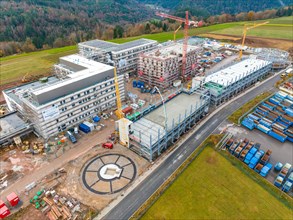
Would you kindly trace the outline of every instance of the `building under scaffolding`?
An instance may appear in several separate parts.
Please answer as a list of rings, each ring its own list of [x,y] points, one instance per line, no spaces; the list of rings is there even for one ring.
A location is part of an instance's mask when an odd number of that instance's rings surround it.
[[[172,83],[180,77],[182,66],[182,58],[183,44],[179,43],[174,43],[150,52],[139,55],[138,68],[138,74],[140,80],[146,82],[150,86],[156,86],[160,88],[166,88],[172,85]],[[198,53],[201,49],[198,47],[189,45],[187,51],[187,55],[186,72],[185,77],[191,76],[195,75],[196,71],[196,62]]]
[[[211,104],[218,105],[226,101],[246,88],[260,80],[267,75],[268,75],[272,67],[272,63],[268,61],[261,60],[259,59],[249,58],[233,65],[225,69],[219,71],[210,75],[205,78],[205,87],[210,90],[211,100]]]
[[[159,107],[151,106],[155,108],[155,109],[146,114],[131,124],[130,133],[130,149],[151,161],[156,158],[182,135],[186,132],[201,119],[204,115],[208,113],[209,107],[209,101],[210,101],[207,90],[197,90],[190,94],[182,90],[180,90],[169,96],[168,100],[163,106],[161,101],[157,106]]]
[[[288,52],[286,51],[274,48],[259,48],[255,49],[255,54],[257,54],[257,58],[268,61],[272,62],[272,68],[273,70],[277,70],[285,68],[286,66],[290,64],[289,57],[290,57]]]
[[[2,91],[8,107],[12,111],[18,111],[27,119],[32,123],[36,132],[45,138],[66,130],[82,122],[87,118],[92,117],[105,110],[116,106],[116,96],[114,80],[114,67],[88,59],[78,55],[71,55],[60,58],[59,64],[55,66],[55,72],[62,78],[50,77],[43,81],[39,81],[33,82]],[[123,75],[118,77],[121,100],[125,99],[125,88]]]
[[[100,40],[93,40],[85,42],[79,43],[78,46],[79,50],[79,54],[89,59],[90,59],[107,64],[116,65],[118,74],[131,74],[137,72],[137,62],[139,54],[150,51],[156,48],[159,42],[153,40],[147,39],[140,39],[120,44],[113,43]]]

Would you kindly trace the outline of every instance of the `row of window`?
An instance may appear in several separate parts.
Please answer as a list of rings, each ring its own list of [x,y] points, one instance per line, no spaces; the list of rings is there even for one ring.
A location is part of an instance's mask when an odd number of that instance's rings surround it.
[[[104,84],[105,85],[101,85],[98,87],[96,87],[92,89],[93,92],[103,88],[114,83],[114,80],[111,80],[111,81]],[[85,95],[86,95],[90,93],[92,91],[88,90],[82,93]],[[60,103],[60,105],[62,105],[66,103],[66,100],[61,100]],[[73,96],[69,98],[71,99],[71,101],[75,99],[75,97]],[[80,98],[81,94],[77,94],[77,98]],[[113,90],[115,89],[115,88],[114,86],[109,89]],[[101,94],[101,95],[105,93],[103,90],[100,94]],[[51,105],[54,107],[55,105],[56,104]],[[108,89],[105,91],[108,92]]]

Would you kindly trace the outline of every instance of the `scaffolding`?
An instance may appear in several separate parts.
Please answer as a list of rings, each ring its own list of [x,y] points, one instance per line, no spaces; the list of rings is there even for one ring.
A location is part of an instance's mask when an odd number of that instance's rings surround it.
[[[140,80],[145,82],[150,86],[156,86],[164,89],[170,87],[174,81],[178,79],[181,75],[182,63],[182,49],[183,45],[180,43],[174,43],[168,45],[164,47],[159,48],[158,50],[147,53],[142,54],[139,56],[138,67],[138,75]],[[195,67],[199,48],[194,46],[189,46],[187,51],[187,55],[186,70],[184,77],[191,77],[195,75],[196,71]]]
[[[174,143],[185,133],[189,130],[208,113],[210,101],[208,91],[199,89],[192,93],[188,93],[185,89],[180,89],[177,94],[170,99],[165,101],[164,103],[168,113],[167,119],[165,118],[163,106],[159,105],[143,116],[138,119],[131,125],[130,140],[130,149],[151,161],[159,157],[161,153]]]
[[[272,62],[262,60],[249,58],[231,66],[225,69],[219,71],[210,75],[205,78],[205,87],[210,91],[211,99],[211,104],[216,106],[221,104],[253,84],[262,79],[269,74],[272,67]]]
[[[272,69],[275,70],[283,69],[284,68],[290,64],[290,61],[291,57],[290,57],[288,52],[286,51],[274,48],[259,48],[255,49],[255,54],[256,54],[258,59],[260,59],[272,62]]]
[[[113,43],[100,40],[94,40],[81,43],[78,44],[79,54],[89,59],[90,59],[107,64],[113,65],[117,67],[117,73],[126,75],[138,72],[137,71],[137,65],[138,57],[140,53],[148,52],[152,50],[158,46],[158,42],[156,41],[144,38],[120,44]]]

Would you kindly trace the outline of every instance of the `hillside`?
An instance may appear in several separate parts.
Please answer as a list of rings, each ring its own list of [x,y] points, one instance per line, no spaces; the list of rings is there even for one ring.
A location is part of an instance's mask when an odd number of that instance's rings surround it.
[[[267,9],[278,8],[285,6],[292,5],[292,0],[274,0],[270,1],[266,0],[218,0],[184,0],[180,1],[176,0],[138,0],[141,2],[147,4],[151,4],[156,6],[160,6],[167,9],[176,10],[184,9],[188,8],[194,11],[194,13],[199,13],[203,16],[214,15],[218,15],[224,13],[232,14],[236,14],[241,12],[258,11],[262,11]],[[194,14],[197,15],[199,14]]]
[[[106,28],[106,24],[118,24],[122,25],[128,23],[134,23],[149,19],[153,16],[153,11],[134,0],[83,0],[82,2],[77,0],[19,0],[17,1],[0,1],[0,42],[7,41],[23,42],[27,38],[31,38],[33,43],[37,48],[41,48],[45,45],[53,46],[54,43],[58,48],[58,43],[64,45],[60,38],[68,37],[67,41],[67,45],[72,44],[72,41],[80,41],[97,37],[102,38],[107,38]]]

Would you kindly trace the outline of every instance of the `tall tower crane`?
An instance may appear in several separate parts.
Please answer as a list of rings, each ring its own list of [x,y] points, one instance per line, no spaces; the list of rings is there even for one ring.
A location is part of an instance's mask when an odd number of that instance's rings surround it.
[[[124,113],[122,111],[122,106],[120,94],[118,79],[117,74],[116,67],[114,67],[114,78],[115,86],[116,94],[117,108],[116,112],[115,112],[118,118],[118,119],[122,119],[124,117]]]
[[[244,25],[243,34],[241,48],[239,51],[239,55],[238,60],[241,60],[242,58],[243,53],[243,49],[247,33],[248,30],[264,25],[269,23],[269,21],[266,21],[266,22],[255,24],[252,25],[254,26],[249,26],[246,24]]]
[[[166,13],[156,12],[156,15],[165,18],[167,18],[184,23],[184,41],[183,45],[182,62],[182,79],[185,80],[186,66],[186,59],[188,40],[188,30],[189,26],[193,26],[197,27],[202,25],[202,22],[194,21],[189,21],[188,15],[188,11],[185,11],[185,18],[182,18],[167,14]]]

